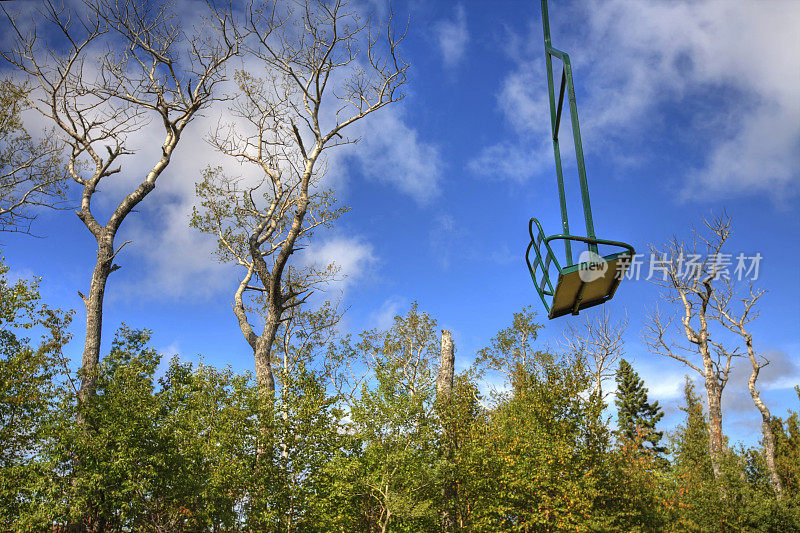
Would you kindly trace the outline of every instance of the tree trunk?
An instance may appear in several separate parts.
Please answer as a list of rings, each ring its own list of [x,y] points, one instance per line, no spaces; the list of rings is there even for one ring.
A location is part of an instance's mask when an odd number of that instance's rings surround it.
[[[751,393],[754,403],[761,413],[762,419],[762,431],[765,454],[765,459],[770,477],[770,482],[777,498],[780,499],[783,497],[783,488],[777,469],[775,462],[775,443],[771,420],[771,415],[767,407],[760,398],[759,393],[755,390],[751,380]]]
[[[441,359],[436,383],[437,391],[437,396],[436,400],[442,422],[444,445],[442,450],[443,460],[447,463],[448,467],[452,466],[455,447],[454,436],[451,430],[452,424],[452,415],[449,408],[452,393],[454,377],[454,345],[450,332],[442,329],[441,350]],[[455,513],[457,494],[457,488],[452,475],[446,475],[443,481],[442,494],[441,528],[444,533],[448,533],[456,530]],[[449,467],[444,471],[449,472]]]
[[[720,480],[722,473],[721,462],[725,448],[722,427],[721,389],[716,381],[715,377],[713,373],[705,375],[705,385],[707,396],[709,415],[709,452],[711,460],[714,477],[716,480]]]
[[[269,439],[269,428],[273,414],[273,409],[275,401],[275,383],[273,371],[271,364],[271,342],[263,335],[256,340],[254,350],[256,381],[259,398],[264,409],[259,411],[259,432],[261,439],[256,450],[256,454],[259,458],[264,455],[270,450]]]
[[[770,478],[770,482],[777,498],[781,499],[783,495],[783,487],[775,463],[775,444],[772,426],[771,414],[765,403],[761,400],[759,391],[756,388],[756,383],[761,367],[756,360],[751,338],[746,336],[746,343],[752,367],[752,372],[748,384],[749,391],[755,405],[762,417],[762,433],[765,456],[765,460]]]
[[[102,319],[104,295],[109,275],[120,267],[113,264],[114,258],[121,248],[115,250],[114,242],[117,231],[127,216],[155,187],[156,180],[168,165],[183,128],[191,117],[187,117],[182,124],[169,131],[166,142],[162,145],[162,156],[139,185],[120,202],[111,215],[105,226],[101,226],[91,211],[91,200],[104,171],[98,170],[93,177],[84,186],[81,202],[81,209],[76,214],[95,238],[98,245],[96,264],[92,275],[88,297],[81,294],[86,308],[86,327],[84,351],[82,358],[82,372],[80,389],[78,395],[78,401],[81,405],[94,393],[96,381],[102,332]]]
[[[263,400],[270,404],[274,403],[275,397],[275,383],[273,370],[271,364],[271,340],[267,335],[263,335],[257,340],[254,352],[256,380],[259,392]]]
[[[388,528],[389,521],[391,514],[391,513],[387,507],[386,511],[386,515],[385,519],[380,525],[381,529],[381,533],[386,533]]]
[[[451,333],[447,330],[442,330],[441,349],[441,360],[436,383],[437,391],[437,400],[440,404],[444,404],[448,403],[452,392],[454,376],[454,345],[452,340]]]
[[[96,264],[92,275],[88,297],[81,294],[86,310],[86,324],[85,341],[81,369],[81,382],[78,397],[79,404],[84,404],[95,391],[95,387],[99,362],[102,329],[103,307],[104,295],[109,274],[115,269],[112,265],[114,253],[113,236],[104,232],[97,237],[98,245]]]
[[[600,401],[604,400],[603,399],[602,382],[602,378],[601,371],[598,369],[596,377],[596,387],[597,395]]]

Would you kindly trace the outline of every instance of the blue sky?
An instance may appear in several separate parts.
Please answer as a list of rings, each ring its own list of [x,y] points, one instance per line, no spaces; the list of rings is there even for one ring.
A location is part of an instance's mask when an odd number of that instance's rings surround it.
[[[549,129],[540,12],[536,1],[420,2],[392,2],[399,19],[412,21],[403,54],[412,67],[407,99],[359,125],[362,142],[331,155],[329,176],[339,198],[353,210],[324,232],[306,254],[319,261],[336,261],[348,277],[329,292],[350,307],[340,328],[344,333],[388,325],[393,314],[405,312],[413,299],[455,334],[458,368],[468,367],[477,351],[523,307],[532,303],[545,316],[524,264],[528,218],[537,216],[550,234],[559,231],[559,213]],[[800,178],[800,6],[797,2],[648,2],[607,0],[584,2],[550,2],[553,44],[571,54],[597,236],[630,242],[640,251],[676,236],[682,238],[706,216],[725,210],[734,220],[729,252],[763,255],[758,286],[768,290],[753,328],[757,349],[774,360],[763,372],[761,390],[775,415],[800,406],[790,386],[800,383],[800,305],[798,188]],[[107,347],[118,324],[154,329],[154,344],[166,354],[247,370],[253,367],[252,354],[240,334],[230,306],[238,272],[209,256],[214,242],[188,227],[194,184],[204,166],[221,160],[202,139],[224,108],[210,110],[191,126],[170,167],[139,211],[127,219],[119,238],[133,240],[116,261],[124,268],[112,274],[106,298],[103,341]],[[1,235],[2,251],[15,276],[43,276],[42,293],[49,304],[78,310],[70,353],[80,359],[83,309],[77,291],[86,291],[94,258],[94,241],[72,212],[41,213],[35,229],[43,238]],[[629,317],[625,354],[669,413],[664,427],[674,425],[685,369],[677,362],[650,355],[642,341],[642,323],[657,302],[658,289],[645,281],[625,281],[608,307],[615,318]],[[726,432],[736,440],[756,442],[759,418],[744,387],[745,360],[726,391]],[[540,343],[557,347],[572,316],[546,322]],[[577,180],[566,166],[572,228],[581,228]],[[110,197],[125,189],[125,175],[103,192]],[[146,167],[147,149],[137,155]],[[574,155],[565,148],[565,162]]]

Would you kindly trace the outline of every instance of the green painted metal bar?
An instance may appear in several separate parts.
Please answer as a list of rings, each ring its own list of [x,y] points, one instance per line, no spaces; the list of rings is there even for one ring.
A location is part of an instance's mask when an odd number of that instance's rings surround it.
[[[557,121],[556,116],[554,82],[553,77],[551,40],[547,7],[547,0],[541,0],[547,74],[551,120],[551,132],[553,139],[553,145],[556,167],[558,188],[563,232],[569,234],[568,214],[564,186],[559,144],[557,132],[560,119],[560,113]],[[573,263],[571,245],[570,240],[565,241],[565,249],[567,264],[572,265]]]
[[[629,244],[619,241],[585,237],[565,234],[558,234],[546,237],[544,241],[547,244],[554,240],[572,240],[586,243],[591,246],[604,245],[615,246],[625,248],[632,257],[635,253],[634,247]]]
[[[566,54],[567,53],[556,48],[551,45],[547,49],[547,53],[556,57],[559,59],[563,60],[563,58]],[[548,38],[549,36],[549,18],[547,22],[548,26]]]
[[[554,140],[558,140],[558,134],[560,126],[560,122],[563,105],[563,101],[566,84],[565,73],[565,69],[562,68],[562,75],[559,93],[556,116],[556,121],[555,128],[553,136]]]
[[[571,64],[568,56],[564,53],[564,65],[567,83],[567,90],[570,106],[570,110],[573,133],[580,184],[586,225],[587,236],[592,240],[596,236],[594,230],[585,166],[577,109]],[[597,254],[597,246],[590,244],[590,250]]]
[[[526,251],[526,260],[532,280],[545,308],[549,314],[550,307],[544,295],[551,295],[552,289],[548,294],[541,288],[536,276],[537,265],[541,263],[541,253],[538,248],[538,246],[534,246],[533,238],[530,242]],[[530,251],[532,247],[537,255],[532,265],[530,261]],[[545,271],[542,278],[543,282],[546,280],[548,284],[552,287],[549,277]]]
[[[532,280],[539,295],[546,309],[549,314],[550,308],[546,296],[554,296],[554,288],[552,284],[548,270],[551,262],[557,271],[561,272],[561,267],[555,254],[538,220],[531,218],[529,222],[529,228],[530,242],[526,251],[526,261]],[[545,259],[542,259],[542,253],[540,249],[540,244],[544,244],[546,252]],[[532,264],[530,258],[530,253],[532,249],[535,253],[536,257]],[[541,281],[537,279],[536,273],[541,267],[542,275]],[[534,235],[534,224],[536,228],[536,235]]]

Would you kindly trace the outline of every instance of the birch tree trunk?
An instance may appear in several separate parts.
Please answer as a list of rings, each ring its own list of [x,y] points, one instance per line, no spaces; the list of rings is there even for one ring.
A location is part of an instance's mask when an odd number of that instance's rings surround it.
[[[450,331],[442,329],[441,342],[441,356],[436,385],[437,394],[436,401],[442,423],[443,435],[443,446],[442,455],[447,467],[445,471],[449,473],[449,469],[452,465],[455,448],[454,437],[452,429],[452,420],[453,414],[450,409],[454,380],[454,345]],[[455,512],[457,495],[457,488],[452,475],[446,475],[443,481],[442,494],[441,528],[444,533],[452,532],[456,530]]]
[[[113,251],[113,239],[104,238],[105,243],[99,243],[95,267],[92,274],[88,296],[81,295],[86,309],[86,327],[84,349],[82,356],[80,388],[78,394],[78,401],[82,404],[87,400],[95,388],[96,376],[99,359],[102,330],[103,307],[105,291],[108,278],[112,271]]]
[[[762,399],[756,385],[760,370],[770,362],[762,356],[760,361],[757,356],[754,347],[752,334],[747,330],[747,324],[759,316],[756,306],[764,291],[755,289],[751,283],[748,294],[745,298],[738,297],[733,283],[728,281],[722,290],[715,293],[712,305],[718,316],[721,323],[730,331],[740,336],[744,343],[751,366],[751,373],[748,383],[748,390],[755,405],[759,412],[762,419],[762,437],[767,468],[772,488],[777,498],[782,500],[783,494],[783,486],[775,462],[775,442],[770,411]],[[737,314],[734,310],[733,302],[741,302],[741,310]]]
[[[778,499],[783,499],[783,487],[775,462],[775,441],[772,426],[771,414],[765,403],[761,400],[759,391],[755,388],[760,368],[752,355],[750,360],[753,364],[752,372],[748,382],[748,386],[752,399],[762,418],[762,433],[765,456],[765,460],[769,474],[771,486]]]
[[[266,335],[259,338],[256,342],[256,346],[254,350],[256,381],[261,397],[270,404],[274,403],[275,399],[275,384],[274,373],[270,358],[271,351],[269,348],[269,339]]]
[[[722,474],[721,462],[725,449],[722,425],[721,390],[716,383],[716,380],[706,378],[705,383],[709,414],[709,453],[711,460],[714,477],[719,480]]]

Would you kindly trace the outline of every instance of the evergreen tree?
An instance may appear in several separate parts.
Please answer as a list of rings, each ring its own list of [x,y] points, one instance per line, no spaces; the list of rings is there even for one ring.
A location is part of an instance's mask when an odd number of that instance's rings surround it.
[[[663,453],[667,450],[659,444],[664,432],[654,430],[656,425],[664,415],[657,401],[650,403],[648,399],[648,391],[639,375],[626,360],[622,358],[616,375],[617,389],[616,403],[618,410],[618,426],[621,437],[628,440],[640,439],[642,448],[647,449],[657,454]]]
[[[714,479],[711,459],[709,453],[709,428],[701,397],[695,391],[693,385],[687,375],[684,390],[684,406],[679,408],[686,414],[685,422],[677,427],[675,432],[671,434],[671,446],[673,454],[672,467],[672,474],[675,483],[673,496],[668,498],[667,511],[672,513],[671,521],[685,530],[709,530],[719,525],[722,516],[719,497],[718,486]]]

